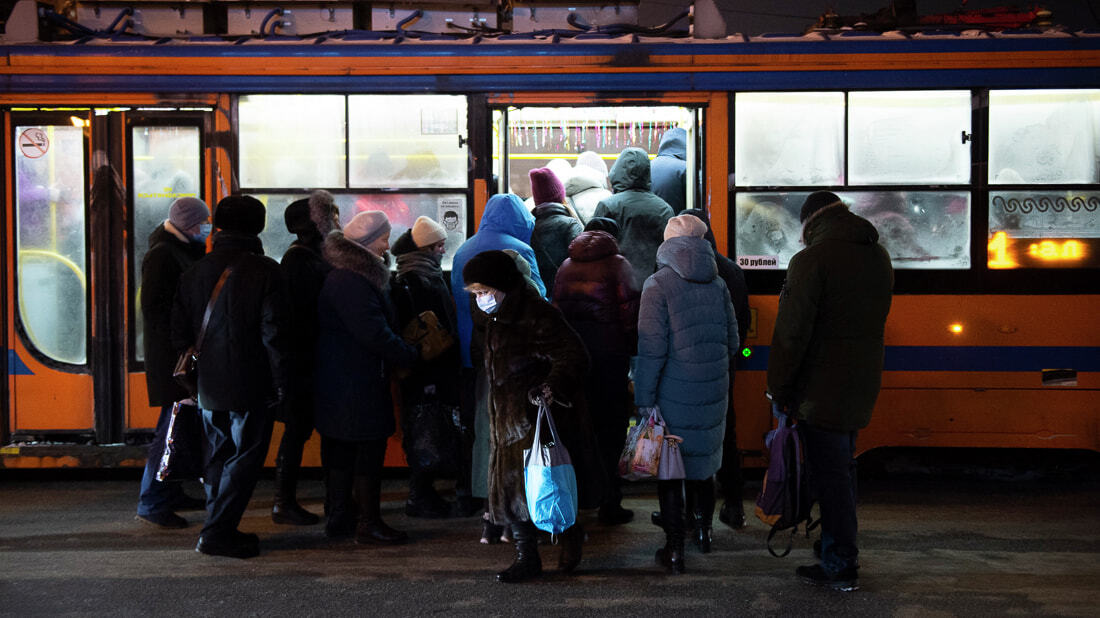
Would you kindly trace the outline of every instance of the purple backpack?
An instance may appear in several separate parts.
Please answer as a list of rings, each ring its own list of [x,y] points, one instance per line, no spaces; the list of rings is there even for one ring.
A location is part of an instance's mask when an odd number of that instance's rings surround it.
[[[796,424],[785,415],[777,413],[778,427],[769,432],[766,439],[769,462],[760,493],[756,499],[755,515],[771,528],[767,540],[768,551],[774,556],[781,557],[789,555],[799,525],[805,523],[807,535],[819,523],[813,521],[811,516],[812,500],[805,466],[803,443]],[[791,536],[783,553],[777,553],[772,547],[772,539],[778,532],[791,528]]]

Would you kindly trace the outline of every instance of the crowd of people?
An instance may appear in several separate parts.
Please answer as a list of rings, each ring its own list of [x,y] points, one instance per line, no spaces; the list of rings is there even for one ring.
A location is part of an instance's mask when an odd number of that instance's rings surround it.
[[[539,398],[550,405],[561,440],[572,454],[581,509],[595,509],[603,526],[625,525],[635,514],[624,507],[617,465],[631,417],[658,407],[671,433],[681,437],[685,479],[657,482],[659,510],[650,517],[666,534],[655,560],[672,574],[685,572],[685,539],[710,552],[718,481],[724,501],[718,519],[736,530],[745,524],[732,392],[735,360],[749,325],[748,291],[741,268],[717,251],[705,210],[684,209],[683,133],[675,129],[663,138],[659,167],[639,148],[626,148],[603,177],[591,160],[576,163],[586,171],[565,176],[549,167],[530,171],[533,208],[513,193],[491,196],[475,233],[456,250],[449,278],[441,267],[449,232],[443,224],[422,216],[390,246],[391,224],[383,211],[359,212],[342,227],[332,194],[319,190],[285,208],[285,225],[297,238],[279,262],[265,256],[259,237],[266,219],[264,204],[247,195],[226,196],[213,211],[213,243],[206,253],[209,209],[195,197],[178,199],[153,235],[142,267],[147,379],[151,404],[162,408],[141,489],[137,518],[165,529],[188,525],[175,511],[203,505],[207,513],[196,551],[245,559],[259,554],[258,538],[238,528],[253,492],[276,419],[285,425],[277,456],[273,520],[281,525],[316,525],[322,518],[297,503],[296,490],[304,445],[315,429],[320,436],[325,488],[324,535],[365,544],[404,544],[410,535],[383,522],[379,494],[388,439],[396,432],[395,407],[400,410],[409,479],[406,515],[433,518],[482,516],[481,543],[513,542],[515,561],[495,576],[502,582],[525,581],[542,573],[538,532],[531,522],[524,491],[523,449],[531,448]],[[769,372],[769,386],[782,406],[814,427],[807,451],[831,453],[821,472],[832,490],[845,484],[856,431],[865,425],[877,390],[873,361],[889,302],[889,259],[842,202],[813,194],[805,212],[808,252],[830,242],[848,243],[817,259],[843,261],[875,303],[864,303],[854,285],[837,292],[834,338],[868,340],[859,353],[864,372],[817,371],[822,346],[835,344],[814,328],[828,307],[813,296],[834,283],[819,264],[807,273],[806,260],[791,261],[791,281],[781,303],[772,358],[784,365]],[[155,479],[173,404],[182,401],[201,413],[205,500],[187,497],[176,482]],[[821,572],[799,574],[829,583],[855,572],[854,501],[824,502]],[[586,533],[579,522],[559,535],[559,571],[570,572],[580,564]],[[201,342],[195,398],[172,380],[178,353]],[[434,485],[442,475],[454,478],[454,500],[446,500]],[[594,205],[580,206],[579,193],[603,191]],[[858,325],[841,317],[850,303],[859,304]],[[681,187],[662,197],[653,184],[659,170],[662,192],[671,184]],[[843,408],[843,422],[829,421],[832,408]],[[860,379],[858,393],[843,386]]]

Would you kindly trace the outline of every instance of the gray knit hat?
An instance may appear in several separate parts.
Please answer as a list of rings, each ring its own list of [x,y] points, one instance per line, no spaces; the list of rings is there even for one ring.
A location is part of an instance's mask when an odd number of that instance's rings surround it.
[[[182,197],[175,200],[170,207],[168,221],[178,230],[182,232],[207,221],[210,215],[209,208],[203,200],[195,197]]]

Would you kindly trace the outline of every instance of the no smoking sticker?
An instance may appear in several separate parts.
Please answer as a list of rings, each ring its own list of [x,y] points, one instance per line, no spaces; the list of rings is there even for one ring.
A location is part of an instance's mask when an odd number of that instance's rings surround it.
[[[39,158],[46,154],[49,148],[49,140],[46,134],[43,130],[36,128],[31,128],[24,131],[19,137],[18,142],[20,151],[25,157],[33,159]]]

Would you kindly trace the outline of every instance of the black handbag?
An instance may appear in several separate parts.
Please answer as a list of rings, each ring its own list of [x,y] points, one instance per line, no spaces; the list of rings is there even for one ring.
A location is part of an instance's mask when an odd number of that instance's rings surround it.
[[[163,453],[157,469],[156,478],[159,482],[201,479],[203,475],[203,453],[200,411],[196,406],[178,402],[174,402],[171,417],[166,435]]]
[[[197,367],[202,342],[216,301],[228,277],[232,271],[232,267],[227,267],[222,273],[217,282],[206,306],[201,326],[195,343],[182,353],[177,360],[173,373],[173,377],[181,387],[183,387],[191,398],[196,398],[198,393],[197,382],[198,378]]]
[[[402,410],[403,445],[409,467],[443,478],[453,478],[459,463],[460,442],[461,438],[458,422],[459,415],[457,406],[445,405],[432,395],[428,399]]]

